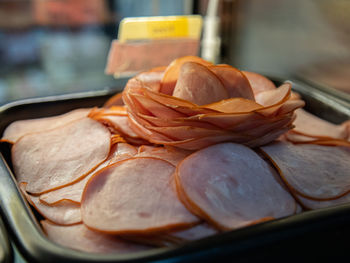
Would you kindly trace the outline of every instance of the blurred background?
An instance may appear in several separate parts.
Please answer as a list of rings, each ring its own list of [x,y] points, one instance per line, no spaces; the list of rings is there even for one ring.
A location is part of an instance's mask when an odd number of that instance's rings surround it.
[[[117,38],[119,23],[123,17],[200,14],[206,16],[208,0],[44,0],[0,0],[0,105],[17,99],[93,90],[120,85],[119,81],[103,73],[111,40]],[[221,41],[219,62],[230,64],[241,69],[254,71],[273,76],[281,76],[287,78],[297,77],[319,85],[323,85],[335,90],[350,94],[350,0],[219,0],[218,15],[220,19],[220,35]]]

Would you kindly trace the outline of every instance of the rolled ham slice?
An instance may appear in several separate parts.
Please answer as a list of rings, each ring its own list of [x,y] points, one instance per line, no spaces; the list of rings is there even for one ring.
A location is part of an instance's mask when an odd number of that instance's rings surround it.
[[[250,100],[255,101],[254,94],[250,84],[246,76],[242,72],[235,68],[229,65],[221,64],[222,65],[209,66],[209,69],[213,71],[219,78],[222,82],[229,95],[230,98],[244,98]]]
[[[229,95],[223,84],[217,76],[213,72],[203,65],[193,62],[187,62],[182,65],[172,96],[183,99],[189,101],[198,105],[202,105],[207,104],[229,98]]]
[[[180,58],[176,59],[172,62],[169,65],[166,69],[160,85],[160,89],[159,91],[164,94],[171,95],[172,95],[179,75],[179,73],[183,64],[187,62],[194,62],[205,65],[211,65],[213,64],[203,59],[196,56],[185,56]]]
[[[221,143],[209,147],[196,152],[184,159],[177,167],[175,176],[178,193],[181,199],[188,208],[194,213],[223,230],[234,229],[249,225],[269,219],[278,218],[294,214],[296,210],[296,203],[292,196],[283,188],[275,178],[273,172],[265,161],[249,148],[239,144],[229,143]]]
[[[2,140],[6,140],[15,143],[18,139],[24,135],[37,132],[40,132],[53,129],[64,125],[75,120],[82,118],[87,116],[92,109],[76,109],[64,114],[56,116],[35,119],[23,120],[16,121],[10,124],[5,130],[3,135]]]
[[[348,147],[315,145],[311,144],[300,144],[296,145],[286,142],[279,142],[261,147],[266,156],[271,160],[279,171],[282,178],[289,188],[294,192],[304,197],[316,200],[325,200],[336,199],[346,194],[350,191],[350,164],[349,160],[350,156],[350,148]]]
[[[168,232],[174,229],[185,228],[197,223],[199,219],[187,210],[179,200],[176,193],[173,178],[175,167],[170,163],[160,159],[154,158],[139,157],[126,160],[110,166],[94,176],[88,183],[84,191],[81,205],[83,221],[89,228],[108,233],[123,234],[129,234],[144,233],[151,234],[164,232]]]
[[[81,179],[94,169],[108,157],[111,146],[111,135],[107,128],[98,122],[86,117],[70,123],[66,125],[49,131],[25,135],[18,141],[14,145],[12,149],[12,160],[15,174],[19,183],[27,183],[26,189],[28,193],[39,194],[53,190],[70,184]]]
[[[42,220],[41,224],[45,232],[50,240],[60,245],[76,250],[88,252],[93,253],[119,253],[117,254],[133,253],[148,250],[153,248],[149,246],[141,245],[126,241],[114,236],[92,231],[82,224],[78,224],[70,226],[62,226],[54,224],[46,220]]]

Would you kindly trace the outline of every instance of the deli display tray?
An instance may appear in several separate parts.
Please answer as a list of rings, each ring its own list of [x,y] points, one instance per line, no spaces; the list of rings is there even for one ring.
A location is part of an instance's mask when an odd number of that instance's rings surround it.
[[[39,225],[39,216],[31,209],[18,189],[14,176],[11,170],[11,158],[10,145],[2,142],[1,147],[0,176],[0,208],[9,236],[25,259],[29,262],[192,262],[299,262],[320,259],[334,262],[348,254],[348,242],[350,234],[350,204],[346,204],[329,208],[303,212],[299,214],[215,235],[199,240],[168,248],[156,248],[149,251],[123,255],[113,254],[95,254],[76,251],[60,246],[48,240]],[[100,106],[119,89],[106,89],[100,91],[24,100],[10,103],[0,107],[0,130],[1,134],[10,123],[17,120],[52,116],[60,114],[76,108]],[[307,84],[299,81],[291,81],[293,86],[293,90],[299,93],[306,102],[306,110],[320,117],[337,124],[350,119],[350,103]],[[278,86],[282,83],[281,79],[274,77],[270,77]]]

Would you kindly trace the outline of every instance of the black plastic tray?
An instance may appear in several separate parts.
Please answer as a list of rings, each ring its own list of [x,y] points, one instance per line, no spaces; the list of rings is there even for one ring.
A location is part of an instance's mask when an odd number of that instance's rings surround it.
[[[318,259],[334,261],[348,255],[348,243],[350,232],[350,204],[318,210],[304,212],[300,214],[239,229],[217,235],[171,248],[161,248],[144,252],[124,255],[110,254],[93,254],[76,251],[62,247],[48,240],[43,233],[35,216],[18,190],[14,177],[11,171],[10,151],[8,145],[1,143],[0,180],[0,208],[11,236],[19,250],[29,262],[267,262],[290,262],[294,261],[303,262],[308,258],[314,260]],[[49,116],[63,113],[75,108],[99,106],[114,93],[113,90],[104,90],[96,92],[91,92],[44,98],[24,100],[8,104],[0,107],[0,135],[8,124],[16,120]],[[307,104],[307,110],[319,116],[335,123],[340,123],[350,118],[350,104],[301,82],[293,81],[293,89],[301,95]],[[279,85],[282,81],[277,78],[271,78]]]

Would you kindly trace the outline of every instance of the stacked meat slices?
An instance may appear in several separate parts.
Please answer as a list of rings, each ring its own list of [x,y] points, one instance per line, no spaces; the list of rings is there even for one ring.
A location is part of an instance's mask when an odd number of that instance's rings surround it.
[[[303,106],[304,102],[298,99],[291,99],[291,85],[287,82],[277,89],[274,84],[258,74],[248,74],[248,78],[240,71],[228,65],[214,65],[196,57],[185,57],[173,61],[164,71],[164,75],[149,72],[143,73],[129,80],[123,93],[123,99],[126,105],[131,126],[138,135],[146,140],[156,144],[170,145],[191,150],[196,150],[217,143],[227,141],[236,142],[252,147],[263,145],[272,141],[293,127],[292,123],[294,119],[293,111]],[[265,86],[257,88],[254,95],[254,87],[260,83],[260,78]],[[152,80],[145,78],[149,73],[153,76]],[[249,77],[253,85],[248,81]]]

